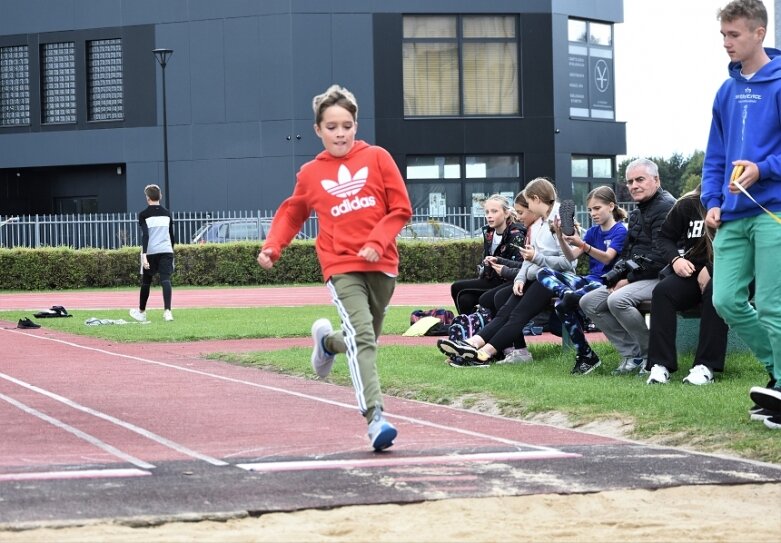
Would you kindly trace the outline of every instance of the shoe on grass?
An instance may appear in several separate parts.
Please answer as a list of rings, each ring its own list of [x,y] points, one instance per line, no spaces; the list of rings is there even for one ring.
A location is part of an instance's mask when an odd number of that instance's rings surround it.
[[[532,362],[533,360],[532,354],[529,352],[528,348],[522,348],[518,349],[514,349],[507,353],[503,359],[498,361],[497,364],[519,364]]]
[[[781,415],[780,413],[763,408],[759,408],[756,410],[750,412],[750,420],[755,421],[763,421],[770,417],[777,416]]]
[[[688,375],[683,379],[683,383],[695,385],[704,385],[714,383],[714,375],[712,370],[709,367],[699,364],[692,367]]]
[[[368,434],[371,445],[375,451],[381,451],[393,445],[393,441],[396,437],[398,432],[396,428],[383,417],[382,412],[379,408],[375,408],[375,413],[373,418],[368,427]]]
[[[486,368],[490,366],[490,361],[483,361],[477,358],[473,359],[469,359],[457,356],[453,357],[449,360],[449,366],[457,368]]]
[[[129,311],[129,315],[135,320],[139,322],[145,322],[147,319],[145,311],[140,311],[142,310],[134,308]]]
[[[474,360],[478,358],[478,350],[467,342],[459,340],[452,340],[448,338],[438,340],[437,346],[441,352],[451,357],[461,357],[468,360]]]
[[[781,412],[775,415],[764,419],[764,424],[767,428],[775,430],[781,430]]]
[[[668,384],[670,377],[669,372],[666,367],[659,364],[656,364],[651,368],[649,376],[647,380],[647,384]]]
[[[311,356],[311,364],[314,371],[320,378],[325,378],[330,374],[333,364],[335,358],[335,354],[329,352],[325,347],[324,340],[333,330],[331,323],[328,319],[323,318],[315,321],[312,326],[311,331],[313,342],[313,350]]]
[[[165,321],[169,322],[174,320],[171,310],[165,310],[163,314],[164,321]]]
[[[636,372],[640,368],[644,367],[646,360],[643,358],[639,358],[625,357],[622,361],[618,367],[614,370],[612,372],[613,375],[625,375]]]
[[[757,406],[781,413],[781,389],[777,383],[773,388],[755,386],[750,389],[750,398]]]
[[[592,351],[589,355],[577,355],[575,364],[570,373],[574,375],[585,375],[590,373],[602,364],[596,353]]]

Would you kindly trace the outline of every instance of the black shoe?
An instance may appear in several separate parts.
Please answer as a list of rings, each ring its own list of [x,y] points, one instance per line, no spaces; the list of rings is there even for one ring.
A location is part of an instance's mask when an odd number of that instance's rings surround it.
[[[466,360],[471,361],[477,359],[477,349],[464,341],[458,340],[453,340],[449,339],[444,339],[438,340],[437,345],[440,351],[452,358],[455,357],[461,357]]]
[[[17,328],[22,329],[37,329],[42,327],[40,325],[32,321],[28,318],[23,318],[18,321]]]
[[[767,409],[756,406],[758,409],[750,411],[750,420],[755,421],[763,421],[768,418],[776,416],[781,416],[781,413],[780,413]]]
[[[781,430],[781,414],[777,414],[775,415],[764,419],[764,424],[767,428],[775,430]]]
[[[575,232],[575,222],[574,218],[575,214],[575,202],[572,200],[563,200],[560,205],[559,212],[560,224],[563,235],[572,236]]]
[[[576,375],[586,375],[601,365],[601,362],[596,354],[593,351],[589,356],[577,355],[575,365],[571,371],[571,374]]]
[[[778,382],[774,388],[759,387],[752,387],[750,390],[750,398],[760,407],[779,413],[781,413],[781,388],[778,388]]]
[[[449,362],[450,366],[458,368],[474,368],[479,367],[486,368],[490,366],[490,361],[482,361],[476,358],[474,359],[468,359],[461,357],[457,356],[451,358]]]

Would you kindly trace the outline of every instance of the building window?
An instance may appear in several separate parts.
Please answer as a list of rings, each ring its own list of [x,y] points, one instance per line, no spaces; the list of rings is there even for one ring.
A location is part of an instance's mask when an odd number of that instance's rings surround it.
[[[123,84],[122,45],[120,39],[108,39],[104,40],[96,40],[88,42],[87,53],[88,113],[88,120],[93,121],[116,120],[123,120]]]
[[[23,46],[0,47],[0,126],[7,126],[30,125],[29,57],[28,46]]]
[[[76,86],[75,63],[75,51],[74,42],[61,42],[41,45],[41,57],[42,115],[42,122],[47,124],[54,123],[76,123]]]
[[[586,198],[589,192],[598,186],[605,185],[615,188],[614,161],[613,157],[585,156],[573,156],[571,159],[571,172],[573,180],[573,198],[577,205],[586,205]]]
[[[576,118],[606,119],[611,120],[615,118],[615,103],[613,51],[613,28],[610,24],[574,19],[569,19],[568,24],[568,66],[570,109],[570,116]]]
[[[511,201],[521,187],[520,156],[514,155],[496,155],[462,156],[408,156],[406,172],[408,193],[415,209],[432,217],[445,217],[454,209],[459,209],[459,213],[481,218],[484,214],[482,204],[486,197],[495,193],[503,194]]]
[[[405,16],[403,20],[403,42],[402,47],[403,63],[404,117],[433,116],[519,115],[519,106],[517,17],[496,15],[484,16],[455,16]]]

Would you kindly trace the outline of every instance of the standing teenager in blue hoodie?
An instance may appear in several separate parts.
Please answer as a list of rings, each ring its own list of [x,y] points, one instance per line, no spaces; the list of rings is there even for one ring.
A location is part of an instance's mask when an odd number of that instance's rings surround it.
[[[765,425],[781,430],[781,282],[778,275],[781,268],[781,226],[772,215],[781,211],[781,51],[763,48],[768,19],[766,8],[760,0],[733,0],[718,13],[724,47],[730,58],[729,78],[718,91],[713,106],[713,118],[703,168],[701,200],[707,210],[706,225],[718,229],[713,243],[714,254],[713,302],[717,311],[752,350],[768,371],[771,379],[767,387],[753,387],[749,395],[757,405],[752,408],[752,416],[762,409],[766,410]],[[755,307],[750,304],[749,284],[755,279]]]

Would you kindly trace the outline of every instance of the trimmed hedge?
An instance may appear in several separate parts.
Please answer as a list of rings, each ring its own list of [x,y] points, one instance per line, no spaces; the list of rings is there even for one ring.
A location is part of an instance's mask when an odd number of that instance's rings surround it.
[[[128,247],[114,250],[55,248],[35,248],[0,249],[0,290],[48,290],[137,286],[139,282],[139,247]],[[322,277],[312,241],[294,241],[270,271],[261,269],[256,260],[260,245],[253,242],[175,246],[176,270],[173,278],[175,286],[266,285],[309,283],[321,283]],[[483,240],[463,240],[436,242],[403,241],[398,242],[400,256],[399,281],[409,283],[452,282],[459,279],[476,277],[477,267],[482,258]],[[587,271],[587,258],[582,257],[578,266],[579,274]]]
[[[37,249],[20,248],[10,249],[0,248],[0,290],[46,290],[135,286],[139,285],[139,247],[133,247],[111,250],[54,247]],[[260,245],[252,242],[194,245],[177,245],[175,249],[176,260],[175,285],[203,286],[314,283],[323,282],[312,241],[295,241],[285,251],[280,259],[270,271],[261,269],[256,260]],[[398,242],[401,260],[399,282],[449,282],[462,278],[474,277],[482,252],[482,240],[460,240],[436,243],[405,241]]]

